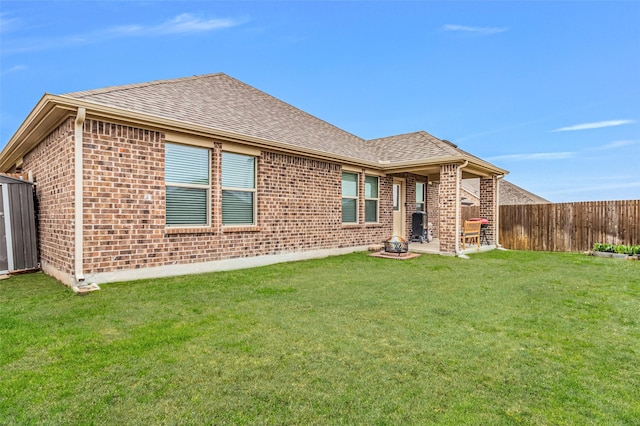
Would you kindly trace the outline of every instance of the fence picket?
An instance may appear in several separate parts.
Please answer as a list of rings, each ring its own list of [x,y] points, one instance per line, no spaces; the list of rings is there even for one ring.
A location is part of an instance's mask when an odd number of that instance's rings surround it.
[[[591,250],[596,243],[640,245],[640,200],[624,200],[622,201],[608,201],[500,206],[499,216],[500,220],[499,238],[501,245],[508,249],[550,251],[571,251],[575,252]],[[463,208],[462,218],[466,219],[480,215],[477,206]]]

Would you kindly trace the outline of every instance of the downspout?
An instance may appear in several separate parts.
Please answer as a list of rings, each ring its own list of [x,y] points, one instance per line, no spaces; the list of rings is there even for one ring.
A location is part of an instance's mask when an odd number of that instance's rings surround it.
[[[79,107],[75,121],[74,146],[74,208],[75,212],[74,223],[74,247],[75,251],[74,262],[74,267],[76,286],[84,282],[83,265],[83,170],[83,127],[86,117],[86,109],[83,107]]]
[[[500,183],[499,181],[507,175],[503,174],[496,177],[496,208],[495,217],[496,215],[495,224],[495,229],[494,229],[496,245],[497,249],[502,247],[499,242],[499,238],[500,216],[499,218],[500,202],[499,189]]]
[[[456,205],[455,209],[456,213],[455,226],[455,252],[458,257],[462,255],[460,248],[460,235],[461,229],[460,222],[461,206],[460,191],[462,176],[462,169],[468,166],[468,160],[464,160],[466,161],[457,169],[457,174],[460,175],[456,177]]]

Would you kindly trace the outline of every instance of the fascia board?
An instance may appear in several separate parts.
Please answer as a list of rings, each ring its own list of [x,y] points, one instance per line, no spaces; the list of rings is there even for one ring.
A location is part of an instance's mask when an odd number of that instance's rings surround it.
[[[56,104],[54,100],[55,95],[45,94],[36,105],[11,138],[0,154],[0,170],[4,171],[8,170],[27,153],[32,149],[64,119],[73,112],[74,108],[66,108]]]
[[[106,119],[117,123],[138,125],[155,130],[215,139],[224,142],[229,142],[247,145],[266,150],[277,151],[306,156],[333,162],[356,165],[361,167],[378,168],[378,164],[370,161],[361,160],[346,156],[342,156],[308,148],[300,147],[276,141],[194,124],[123,109],[63,96],[57,97],[76,108],[83,107],[87,109],[87,118]]]
[[[504,175],[508,174],[508,171],[497,167],[487,162],[482,161],[474,157],[460,155],[456,156],[438,157],[431,159],[416,160],[392,163],[380,164],[380,167],[388,173],[401,173],[417,169],[421,167],[436,166],[447,164],[462,164],[466,161],[470,161],[468,168],[475,170],[477,173],[491,175]]]
[[[137,125],[159,131],[180,133],[247,145],[266,150],[278,151],[297,155],[301,155],[332,162],[366,168],[372,170],[378,170],[382,173],[400,173],[412,169],[454,163],[462,164],[465,160],[490,174],[507,174],[508,172],[476,158],[462,155],[398,162],[375,162],[292,145],[280,142],[174,120],[70,97],[57,95],[45,94],[31,112],[0,154],[0,170],[8,170],[16,161],[27,153],[59,124],[61,120],[81,107],[86,109],[88,118],[103,119],[122,124]]]

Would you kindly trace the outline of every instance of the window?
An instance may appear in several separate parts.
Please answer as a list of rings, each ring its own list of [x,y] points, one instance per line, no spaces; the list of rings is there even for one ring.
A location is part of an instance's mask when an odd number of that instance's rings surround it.
[[[400,211],[400,193],[401,185],[397,183],[393,183],[392,189],[393,203],[393,211]]]
[[[378,186],[379,181],[378,177],[372,176],[365,176],[365,222],[378,222],[378,203],[379,199],[378,194],[379,193]]]
[[[416,211],[419,211],[426,212],[425,195],[425,184],[421,182],[417,182],[416,185]]]
[[[237,225],[253,225],[256,223],[255,218],[256,198],[256,157],[228,152],[222,152],[222,224],[234,226]]]
[[[350,173],[344,172],[342,175],[342,223],[358,223],[358,173]]]
[[[200,226],[208,224],[209,210],[210,172],[209,150],[205,148],[165,143],[165,175],[166,197],[166,226]]]

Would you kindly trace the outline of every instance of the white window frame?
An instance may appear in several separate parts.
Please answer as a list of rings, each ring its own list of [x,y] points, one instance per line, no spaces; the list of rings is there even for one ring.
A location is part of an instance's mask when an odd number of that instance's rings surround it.
[[[427,183],[418,181],[417,183],[416,181],[416,211],[419,211],[426,212],[426,191]],[[418,185],[422,185],[422,201],[418,201]],[[420,204],[422,205],[422,209],[419,209],[418,206]]]
[[[348,225],[353,224],[359,224],[359,216],[360,204],[359,200],[360,192],[360,173],[349,171],[343,171],[341,175],[341,186],[342,190],[341,195],[341,200],[348,199],[354,199],[356,204],[355,207],[355,221],[351,221],[347,222],[344,221],[344,217],[341,215],[342,224]],[[345,174],[354,175],[356,176],[356,196],[344,196],[344,189],[342,185],[344,184],[343,178]],[[342,208],[341,211],[342,214]]]
[[[196,228],[209,227],[211,223],[211,158],[210,149],[203,147],[177,143],[166,141],[165,144],[165,226],[168,228]],[[208,185],[201,184],[172,182],[167,180],[166,171],[166,165],[167,145],[182,146],[199,149],[207,152],[207,163]],[[167,208],[166,204],[167,194],[168,193],[167,188],[188,188],[205,190],[205,223],[199,224],[167,224]]]
[[[365,195],[364,193],[365,199],[365,223],[379,223],[379,210],[380,202],[379,204],[380,194],[380,180],[378,176],[369,175],[365,175]],[[366,188],[366,182],[367,178],[374,178],[377,182],[376,186],[377,192],[376,197],[367,197]],[[367,214],[367,201],[375,201],[376,205],[376,216],[375,221],[367,221],[366,212]]]
[[[242,152],[238,152],[229,150],[222,151],[220,178],[221,186],[221,192],[220,196],[221,202],[220,211],[222,224],[223,228],[244,227],[257,226],[258,202],[257,184],[258,180],[258,156]],[[242,188],[225,186],[223,185],[224,161],[224,154],[231,154],[239,156],[250,157],[254,159],[253,188]],[[226,191],[246,192],[252,194],[253,201],[252,216],[252,223],[236,223],[224,224],[224,213],[222,203],[223,193]]]

